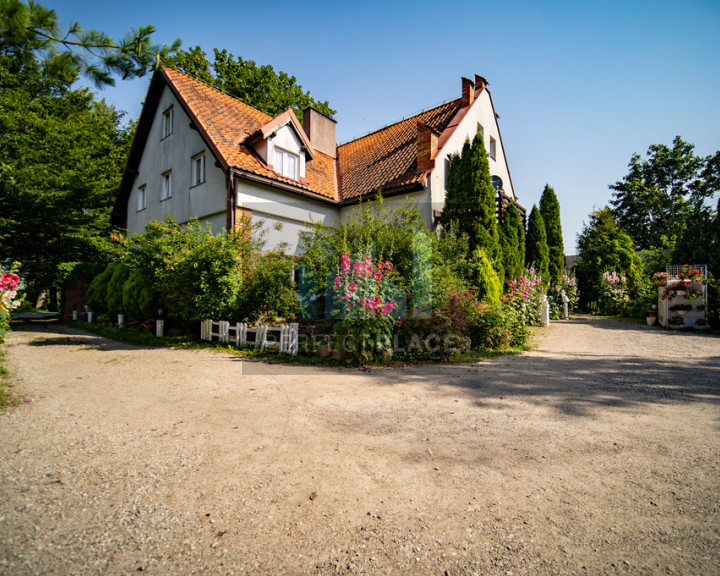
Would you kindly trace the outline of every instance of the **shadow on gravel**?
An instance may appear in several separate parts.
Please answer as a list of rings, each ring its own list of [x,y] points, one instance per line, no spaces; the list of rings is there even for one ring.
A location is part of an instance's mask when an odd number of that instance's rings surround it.
[[[29,341],[28,345],[33,347],[54,346],[82,346],[86,349],[91,349],[101,351],[145,350],[156,349],[152,347],[135,345],[107,339],[102,336],[77,330],[72,327],[54,322],[50,323],[23,322],[12,324],[12,331],[19,333],[39,333],[43,335]],[[47,332],[53,332],[54,336],[47,336]]]

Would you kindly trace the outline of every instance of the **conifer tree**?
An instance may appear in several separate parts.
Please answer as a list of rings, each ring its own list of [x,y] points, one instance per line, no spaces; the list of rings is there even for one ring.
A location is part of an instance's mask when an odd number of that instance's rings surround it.
[[[477,248],[482,248],[501,280],[504,278],[501,249],[495,212],[495,193],[491,182],[488,162],[482,136],[479,132],[472,141],[466,140],[461,155],[452,159],[448,174],[446,202],[442,218],[443,225],[447,230],[453,222],[458,233],[468,234],[470,254],[474,254]]]
[[[526,255],[525,260],[526,266],[535,268],[536,273],[542,277],[543,282],[547,283],[549,278],[549,251],[545,226],[542,215],[537,205],[533,205],[528,222],[528,230],[526,240]]]
[[[515,205],[511,203],[505,211],[502,224],[499,229],[503,265],[505,274],[505,280],[515,279],[522,275],[525,263],[525,231],[522,219]]]
[[[561,283],[565,267],[564,248],[560,212],[560,205],[553,188],[546,184],[539,203],[539,208],[542,215],[547,237],[547,243],[549,250],[549,281],[551,285],[557,285]]]

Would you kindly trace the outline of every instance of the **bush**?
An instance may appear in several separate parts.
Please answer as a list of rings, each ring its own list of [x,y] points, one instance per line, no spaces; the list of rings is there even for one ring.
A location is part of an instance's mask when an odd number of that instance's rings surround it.
[[[107,298],[108,292],[108,285],[116,269],[121,264],[118,262],[113,262],[105,267],[104,271],[95,277],[88,288],[87,299],[88,305],[90,309],[97,313],[103,312],[107,312],[108,308]]]
[[[512,306],[506,303],[498,303],[492,304],[481,302],[474,305],[469,320],[469,331],[473,349],[505,351],[526,346],[530,333],[525,324],[523,316]]]
[[[238,312],[239,318],[247,318],[254,321],[259,320],[273,319],[277,317],[286,318],[295,318],[298,313],[298,301],[293,281],[293,276],[295,264],[292,260],[278,253],[268,253],[258,257],[253,269],[248,272],[245,282],[245,289],[240,298],[241,303]]]
[[[525,325],[541,326],[541,321],[542,305],[545,294],[545,287],[540,276],[536,274],[534,268],[528,268],[524,274],[516,279],[509,281],[509,293],[503,296],[503,301],[517,313]]]
[[[131,270],[123,286],[123,307],[128,317],[138,321],[155,318],[159,305],[159,300],[158,296],[154,290],[147,275],[138,270]]]
[[[502,291],[502,282],[496,273],[482,248],[476,248],[473,257],[472,265],[474,274],[474,284],[477,288],[477,298],[491,304],[495,304],[500,302]]]
[[[568,275],[564,273],[561,283],[556,285],[552,286],[548,292],[548,297],[550,308],[550,319],[559,319],[564,317],[564,304],[562,296],[563,290],[569,300],[568,307],[569,312],[576,308],[579,302],[579,294],[577,288],[577,281],[574,274]]]
[[[114,270],[107,284],[107,290],[105,300],[107,304],[107,311],[111,321],[116,319],[119,312],[123,305],[123,287],[127,279],[130,272],[129,268],[122,261],[115,265]]]

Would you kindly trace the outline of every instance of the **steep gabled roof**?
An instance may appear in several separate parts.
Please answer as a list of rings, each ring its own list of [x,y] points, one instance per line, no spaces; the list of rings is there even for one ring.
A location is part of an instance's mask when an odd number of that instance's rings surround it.
[[[241,175],[246,174],[269,183],[275,182],[287,189],[321,196],[337,202],[338,196],[335,159],[313,149],[306,134],[295,117],[290,118],[287,111],[274,118],[214,88],[173,69],[164,68],[153,75],[123,176],[113,219],[115,224],[122,224],[126,209],[121,211],[120,206],[126,206],[162,93],[165,85],[171,90],[181,106],[205,141],[223,170],[233,169]],[[305,146],[310,159],[306,165],[306,177],[299,181],[283,177],[270,168],[246,142],[254,134],[263,134],[262,129],[276,128],[291,122]]]
[[[379,190],[388,191],[424,186],[428,172],[417,171],[417,123],[425,124],[441,134],[448,128],[462,106],[459,98],[406,119],[344,144],[338,147],[338,160],[341,195],[343,200],[350,200],[375,193]]]

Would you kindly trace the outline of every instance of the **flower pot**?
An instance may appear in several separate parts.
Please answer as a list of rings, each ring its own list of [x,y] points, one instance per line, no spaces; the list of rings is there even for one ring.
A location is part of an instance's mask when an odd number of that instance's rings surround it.
[[[657,321],[657,316],[648,316],[647,318],[646,316],[646,321],[649,326],[655,325]]]

